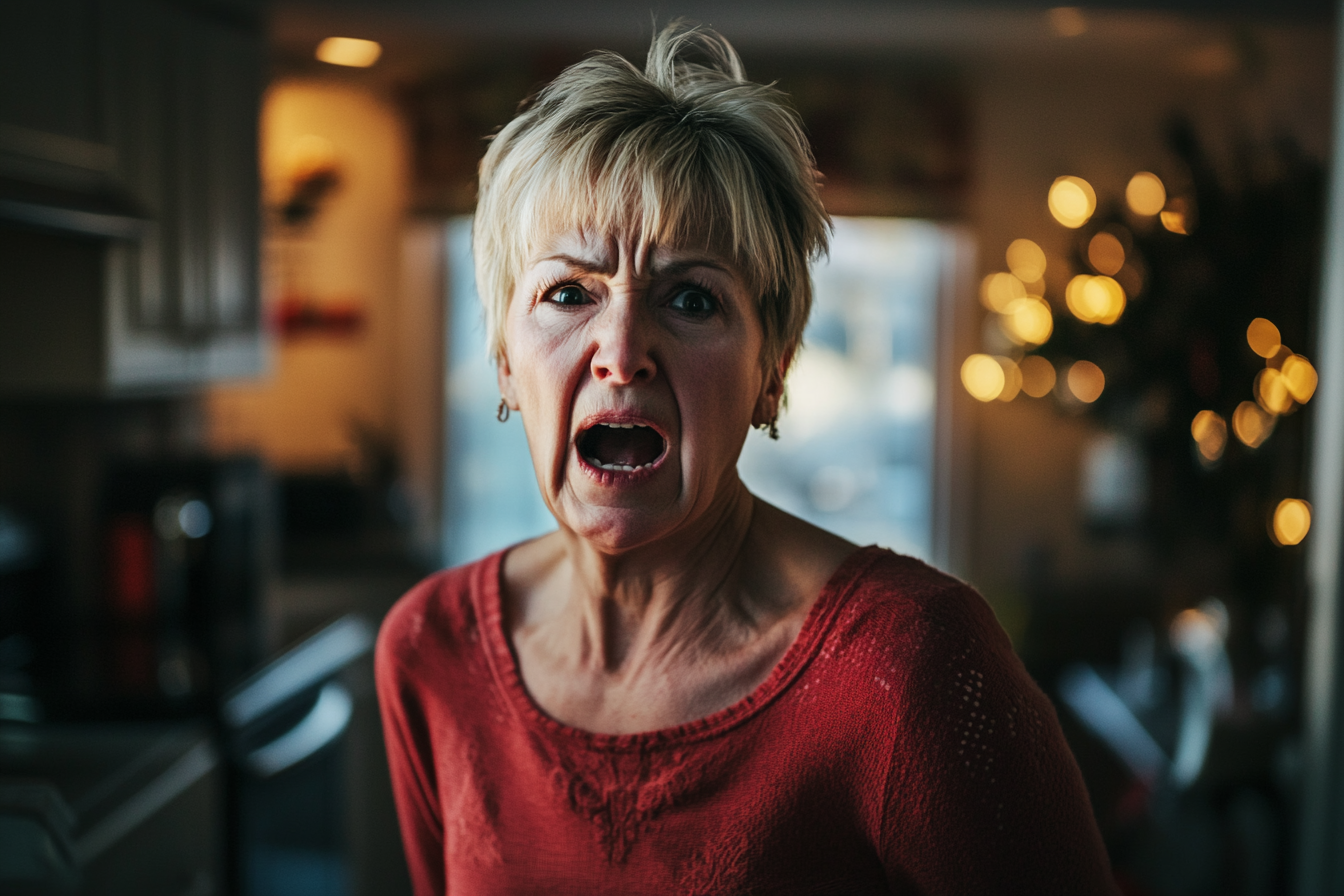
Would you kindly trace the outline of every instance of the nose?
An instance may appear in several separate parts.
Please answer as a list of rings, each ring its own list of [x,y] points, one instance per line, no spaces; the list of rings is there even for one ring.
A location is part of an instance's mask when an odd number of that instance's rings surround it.
[[[601,311],[594,328],[595,349],[592,356],[591,368],[594,378],[610,385],[627,385],[653,378],[658,370],[652,355],[655,326],[646,309],[642,296],[637,294],[613,297]]]

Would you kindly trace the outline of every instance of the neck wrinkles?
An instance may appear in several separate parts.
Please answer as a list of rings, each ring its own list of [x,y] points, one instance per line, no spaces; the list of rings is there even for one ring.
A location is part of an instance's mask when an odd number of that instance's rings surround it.
[[[707,512],[705,521],[695,532],[617,555],[603,553],[578,535],[568,534],[565,544],[570,573],[568,613],[577,617],[583,642],[582,654],[610,672],[692,650],[721,648],[753,623],[753,613],[742,583],[741,549],[751,527],[755,500],[736,477],[726,496]]]

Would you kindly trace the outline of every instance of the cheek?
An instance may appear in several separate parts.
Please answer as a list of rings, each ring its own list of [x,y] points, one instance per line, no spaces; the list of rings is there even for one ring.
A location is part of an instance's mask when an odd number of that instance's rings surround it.
[[[679,365],[677,390],[687,431],[694,434],[692,444],[713,445],[716,451],[737,452],[749,424],[762,384],[759,365],[755,363],[756,353],[746,350],[739,344],[720,351],[695,353]]]
[[[573,377],[586,367],[580,326],[547,325],[538,321],[536,316],[530,316],[512,322],[506,333],[510,360],[521,401],[530,394],[547,400],[556,389],[572,383]]]
[[[550,493],[563,478],[564,460],[568,450],[571,404],[567,398],[577,388],[578,380],[587,371],[580,326],[567,327],[539,325],[535,315],[510,320],[506,333],[514,393],[519,405],[530,452],[544,492]]]

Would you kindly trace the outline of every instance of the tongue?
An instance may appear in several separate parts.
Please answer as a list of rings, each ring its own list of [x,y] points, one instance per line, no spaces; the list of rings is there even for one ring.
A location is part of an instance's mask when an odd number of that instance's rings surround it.
[[[589,430],[582,439],[581,448],[585,456],[606,465],[619,464],[638,467],[656,460],[663,450],[663,439],[650,428],[640,427],[624,429],[598,425]]]

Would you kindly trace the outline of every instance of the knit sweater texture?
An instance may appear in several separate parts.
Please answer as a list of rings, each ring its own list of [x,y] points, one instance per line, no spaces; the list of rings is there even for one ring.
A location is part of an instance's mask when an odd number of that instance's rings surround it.
[[[552,720],[530,699],[501,620],[501,554],[429,577],[400,600],[383,623],[376,652],[376,677],[393,786],[412,880],[417,894],[659,894],[1112,893],[1115,888],[1082,780],[1048,700],[1032,682],[983,599],[970,588],[914,559],[871,546],[854,552],[829,580],[785,656],[753,694],[707,718],[657,731],[618,735],[590,733]]]

